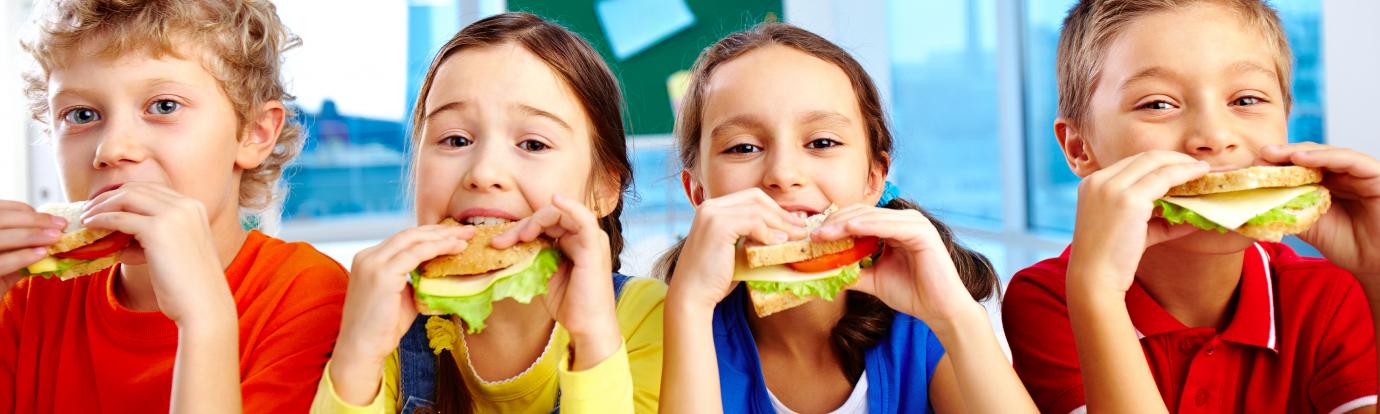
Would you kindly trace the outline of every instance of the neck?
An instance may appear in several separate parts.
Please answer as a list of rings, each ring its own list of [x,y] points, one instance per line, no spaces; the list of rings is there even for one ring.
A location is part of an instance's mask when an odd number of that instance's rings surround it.
[[[485,321],[485,330],[476,334],[468,334],[465,339],[467,343],[512,344],[530,344],[538,340],[544,345],[555,323],[555,321],[545,308],[544,295],[533,299],[531,303],[523,304],[514,300],[506,299],[493,303],[493,311]]]
[[[1240,282],[1244,251],[1225,254],[1202,254],[1173,249],[1167,246],[1161,245],[1148,248],[1142,257],[1135,279],[1153,299],[1180,322],[1190,327],[1207,327],[1222,330],[1229,323],[1230,308],[1234,305],[1235,293]]]
[[[151,312],[159,310],[154,292],[151,276],[152,268],[146,263],[149,252],[145,251],[145,264],[135,265],[121,264],[114,292],[120,304],[129,309],[140,312]],[[243,229],[239,222],[238,214],[220,214],[210,223],[212,243],[216,251],[221,269],[226,268],[239,252],[248,236],[249,232]]]
[[[831,338],[833,329],[846,312],[846,293],[841,293],[839,297],[832,301],[814,300],[802,305],[762,318],[752,311],[747,312],[747,320],[760,353],[777,353],[788,358],[798,360],[815,360],[822,359],[831,361],[837,358],[833,349]]]

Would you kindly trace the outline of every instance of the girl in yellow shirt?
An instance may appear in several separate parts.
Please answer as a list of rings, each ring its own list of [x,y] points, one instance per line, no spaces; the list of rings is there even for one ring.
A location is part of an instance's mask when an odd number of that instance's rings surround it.
[[[463,29],[438,52],[425,78],[413,114],[415,209],[417,224],[358,254],[354,259],[340,335],[313,404],[313,413],[343,413],[444,412],[654,412],[657,406],[661,365],[662,305],[666,287],[658,281],[614,274],[622,244],[620,219],[621,197],[632,179],[625,143],[621,97],[615,77],[588,43],[564,28],[527,13],[508,13],[484,19]],[[531,239],[542,233],[554,238],[565,259],[548,284],[548,292],[526,304],[508,300],[496,301],[483,331],[471,334],[456,317],[419,317],[407,275],[422,262],[441,255],[459,253],[474,234],[472,226],[434,225],[448,217],[462,222],[473,217],[521,220],[517,226],[494,240]]]

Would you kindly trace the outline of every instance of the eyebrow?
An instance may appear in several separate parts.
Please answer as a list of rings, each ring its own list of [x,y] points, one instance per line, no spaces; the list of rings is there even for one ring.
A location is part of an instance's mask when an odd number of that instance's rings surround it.
[[[461,109],[464,105],[464,103],[460,101],[452,101],[429,111],[423,118],[423,120],[427,120],[433,117],[442,112],[449,111],[457,111]]]
[[[1227,70],[1228,73],[1236,73],[1241,74],[1255,72],[1273,77],[1278,77],[1278,74],[1274,70],[1251,61],[1243,60],[1233,63]]]
[[[724,134],[729,130],[735,128],[754,130],[758,130],[765,129],[764,124],[750,115],[743,114],[741,115],[736,115],[717,125],[711,130],[710,135],[711,139],[717,138]]]
[[[518,104],[517,106],[518,110],[526,115],[546,118],[556,123],[567,132],[573,132],[573,128],[565,121],[553,113],[525,104]]]
[[[802,123],[808,124],[819,123],[825,123],[834,124],[840,126],[846,126],[851,125],[852,121],[847,117],[835,111],[821,110],[807,112],[801,118]]]
[[[1129,77],[1124,81],[1121,84],[1118,89],[1123,90],[1127,89],[1132,84],[1148,79],[1162,77],[1172,74],[1172,72],[1162,67],[1156,66],[1141,71]]]

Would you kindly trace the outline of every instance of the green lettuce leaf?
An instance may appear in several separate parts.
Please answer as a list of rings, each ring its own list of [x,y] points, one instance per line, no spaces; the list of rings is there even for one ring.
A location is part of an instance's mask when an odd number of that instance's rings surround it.
[[[24,276],[34,276],[46,278],[51,278],[75,266],[88,262],[88,260],[76,259],[56,258],[57,265],[55,270],[49,272],[35,273],[32,274],[28,272],[27,268],[21,268],[20,273]]]
[[[860,274],[860,263],[855,263],[839,269],[834,276],[813,280],[797,282],[753,281],[746,281],[749,288],[756,291],[766,293],[789,292],[799,297],[816,297],[832,301],[842,291],[856,282]]]
[[[1292,211],[1309,208],[1321,201],[1323,194],[1319,191],[1313,191],[1294,198],[1284,204],[1256,216],[1247,221],[1245,225],[1256,225],[1273,222],[1282,222],[1286,224],[1293,224],[1297,218]],[[1203,230],[1214,230],[1225,234],[1229,229],[1215,223],[1188,209],[1159,198],[1154,204],[1162,209],[1161,216],[1167,221],[1172,224],[1188,223]]]
[[[462,297],[433,296],[420,291],[414,292],[417,299],[433,310],[456,315],[464,321],[469,333],[479,333],[485,328],[484,321],[492,313],[492,303],[507,298],[511,298],[521,303],[530,303],[531,299],[546,292],[548,281],[557,268],[561,257],[559,251],[552,249],[543,249],[528,268],[496,282],[483,292],[473,295]],[[415,270],[410,274],[414,286],[421,277]]]

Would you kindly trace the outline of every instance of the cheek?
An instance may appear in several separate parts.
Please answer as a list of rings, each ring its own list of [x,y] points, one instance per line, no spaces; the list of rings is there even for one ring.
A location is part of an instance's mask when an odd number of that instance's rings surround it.
[[[702,173],[704,197],[709,199],[760,186],[761,182],[762,172],[757,168],[755,163],[718,163],[710,161],[702,164]]]
[[[417,159],[416,168],[414,172],[415,194],[415,207],[420,217],[425,213],[445,211],[451,196],[462,181],[463,162],[446,157],[424,153]]]

